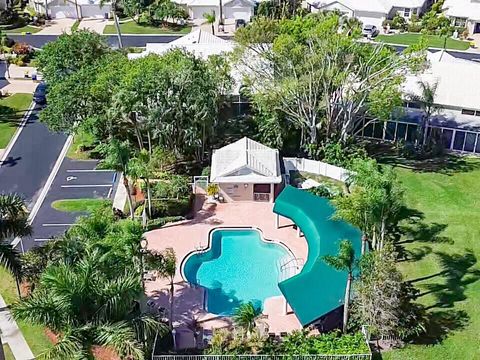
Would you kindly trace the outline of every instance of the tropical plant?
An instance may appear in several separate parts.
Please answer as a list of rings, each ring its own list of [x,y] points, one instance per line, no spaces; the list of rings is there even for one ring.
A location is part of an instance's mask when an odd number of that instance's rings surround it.
[[[146,259],[146,266],[152,270],[157,271],[160,277],[167,279],[169,284],[169,328],[173,330],[174,294],[175,290],[174,286],[175,284],[174,280],[176,272],[177,264],[176,255],[173,248],[167,248],[160,252],[151,251],[147,254]]]
[[[0,265],[4,267],[13,274],[16,280],[18,293],[20,297],[19,281],[22,279],[22,265],[18,251],[8,242],[14,239],[12,238],[25,236],[31,234],[31,227],[28,222],[28,214],[24,203],[21,197],[15,194],[0,194]]]
[[[418,103],[419,103],[422,110],[422,120],[420,125],[418,128],[418,139],[420,147],[424,147],[427,142],[427,130],[430,125],[431,118],[439,109],[435,102],[436,94],[437,94],[438,82],[430,83],[426,81],[418,81],[418,85],[420,89],[420,94],[411,94],[410,99]]]
[[[215,34],[215,28],[214,26],[216,19],[215,13],[204,13],[203,16],[207,23],[211,25],[212,34]]]
[[[210,183],[207,187],[207,195],[212,196],[217,195],[219,191],[219,187],[218,184]]]
[[[157,331],[165,330],[165,326],[152,317],[139,311],[136,301],[142,293],[142,289],[137,272],[129,272],[110,274],[102,269],[102,253],[95,250],[89,252],[79,261],[72,265],[62,264],[48,266],[40,278],[39,285],[29,297],[11,307],[15,318],[45,326],[58,334],[59,340],[54,346],[43,354],[48,359],[64,359],[91,358],[93,349],[96,345],[110,347],[122,358],[145,359],[145,341],[153,339]]]
[[[351,288],[353,280],[353,273],[357,266],[357,261],[355,257],[355,251],[352,244],[349,240],[342,240],[339,245],[339,251],[337,255],[327,255],[322,257],[323,261],[330,266],[339,271],[343,271],[347,272],[347,278],[344,301],[343,314],[343,333],[347,333],[347,328],[349,316],[349,308],[351,293]]]
[[[148,215],[151,219],[152,215],[151,188],[150,180],[154,175],[154,171],[151,165],[151,161],[150,155],[146,149],[142,149],[129,163],[129,167],[130,173],[134,175],[135,178],[139,178],[143,180],[145,184],[147,192],[146,196],[148,207]]]
[[[130,169],[132,152],[131,147],[128,141],[121,142],[113,138],[108,144],[104,144],[100,149],[100,151],[104,157],[99,167],[115,170],[123,173],[123,182],[127,195],[127,199],[129,206],[131,219],[134,219],[134,210],[132,197],[130,189],[129,176],[131,173]]]
[[[241,327],[246,333],[248,337],[256,327],[256,320],[260,317],[262,313],[260,307],[255,307],[252,302],[242,304],[236,309],[234,314],[233,319],[236,325]]]

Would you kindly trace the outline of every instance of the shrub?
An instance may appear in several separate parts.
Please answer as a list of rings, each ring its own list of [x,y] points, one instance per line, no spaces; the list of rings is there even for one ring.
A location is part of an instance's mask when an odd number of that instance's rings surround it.
[[[181,175],[177,175],[167,174],[162,180],[156,183],[153,189],[154,197],[157,198],[175,198],[177,199],[187,197],[191,193],[190,178],[186,176]]]
[[[20,43],[15,43],[12,48],[12,52],[18,55],[30,55],[33,51],[32,47],[28,44],[26,43],[22,43],[18,42]]]
[[[329,186],[326,184],[320,184],[319,186],[308,189],[306,190],[309,192],[320,197],[323,197],[328,199],[332,199],[339,195],[340,194],[338,190]]]
[[[11,9],[0,10],[0,24],[2,25],[6,25],[13,24],[17,22],[19,18],[19,16],[17,12]]]
[[[159,218],[151,220],[150,219],[147,223],[146,231],[150,231],[161,227],[170,222],[175,222],[183,220],[185,220],[185,217],[181,216],[169,216],[167,217]]]
[[[396,15],[392,20],[391,24],[391,28],[393,29],[397,29],[403,31],[405,31],[407,28],[407,24],[406,19],[399,15]]]
[[[219,189],[218,185],[216,184],[209,184],[207,188],[207,195],[212,196],[218,193]]]
[[[152,218],[159,218],[169,216],[183,216],[187,215],[190,211],[192,202],[190,198],[180,198],[182,199],[154,200],[152,202]]]
[[[206,167],[205,167],[202,169],[201,176],[210,176],[211,170],[212,169],[208,166]]]

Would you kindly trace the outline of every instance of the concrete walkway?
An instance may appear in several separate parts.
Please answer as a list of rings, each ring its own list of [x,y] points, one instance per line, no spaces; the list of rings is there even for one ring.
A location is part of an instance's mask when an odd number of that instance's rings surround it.
[[[57,19],[51,20],[46,23],[45,28],[35,34],[38,35],[60,35],[64,33],[66,33],[70,34],[71,32],[71,28],[74,24],[76,21],[76,19],[72,19],[67,18],[63,19]]]
[[[109,24],[109,20],[104,19],[92,18],[84,18],[86,19],[82,19],[78,27],[79,30],[87,30],[98,33],[99,34],[103,34],[103,33],[105,26]]]
[[[6,305],[4,299],[0,296],[0,327],[2,339],[2,344],[8,344],[16,360],[30,360],[35,358],[32,352],[23,335],[17,325]]]

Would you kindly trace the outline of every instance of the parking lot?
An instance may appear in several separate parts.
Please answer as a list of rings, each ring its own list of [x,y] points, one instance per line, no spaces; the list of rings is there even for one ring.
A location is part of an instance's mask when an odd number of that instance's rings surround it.
[[[64,158],[57,174],[33,222],[33,233],[32,237],[22,239],[25,252],[26,251],[36,245],[39,245],[49,240],[53,237],[63,234],[69,227],[74,226],[76,219],[80,216],[86,214],[79,212],[64,212],[56,210],[52,207],[52,203],[58,200],[67,199],[82,199],[86,198],[105,199],[113,199],[118,181],[118,177],[116,172],[111,170],[99,170],[95,169],[98,163],[96,160],[72,160],[68,158]]]

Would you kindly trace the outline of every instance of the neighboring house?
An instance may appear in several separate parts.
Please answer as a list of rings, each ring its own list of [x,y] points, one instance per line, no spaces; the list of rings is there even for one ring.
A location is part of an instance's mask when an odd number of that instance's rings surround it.
[[[421,97],[422,93],[419,81],[432,85],[436,84],[436,90],[434,100],[437,111],[431,116],[429,133],[434,131],[442,140],[445,149],[458,152],[480,154],[480,93],[477,88],[480,83],[480,63],[457,58],[444,51],[427,53],[430,66],[423,74],[412,74],[407,76],[403,88],[405,95],[405,109],[389,122],[372,124],[364,129],[361,135],[365,137],[394,141],[400,141],[413,142],[423,115],[421,104],[415,97]]]
[[[407,19],[414,15],[421,15],[431,4],[433,0],[339,0],[335,1],[325,0],[307,0],[308,7],[311,12],[328,11],[332,11],[336,10],[349,17],[356,17],[365,25],[374,25],[380,28],[384,20],[389,19],[393,19],[397,14]]]
[[[237,141],[214,151],[212,156],[210,182],[219,185],[219,192],[227,202],[238,201],[260,201],[273,202],[275,195],[279,193],[282,187],[282,177],[278,150],[271,148],[245,137]]]
[[[452,19],[454,26],[467,28],[469,34],[480,33],[480,0],[446,0],[443,6],[443,9],[446,16]]]
[[[47,6],[48,16],[53,19],[66,18],[102,18],[109,17],[111,10],[111,4],[107,3],[101,6],[99,0],[31,0],[30,4],[34,8],[36,12],[44,14],[46,13],[45,8],[45,3]]]
[[[176,3],[186,8],[190,18],[193,20],[200,19],[204,19],[204,14],[215,14],[216,18],[219,19],[220,13],[220,0],[172,0]],[[235,20],[242,19],[248,22],[253,17],[255,2],[252,0],[222,0],[223,16],[223,20],[233,19]]]

